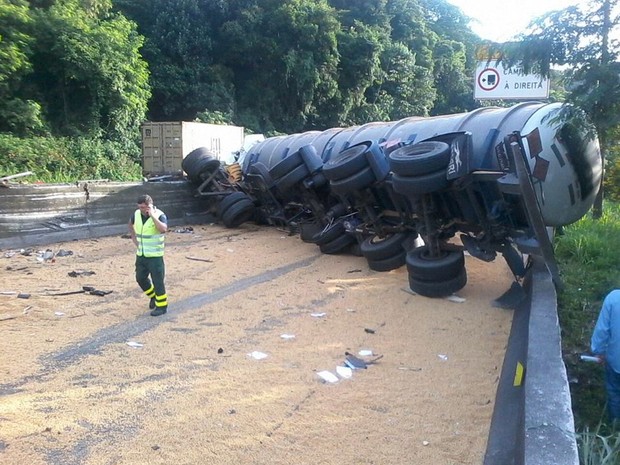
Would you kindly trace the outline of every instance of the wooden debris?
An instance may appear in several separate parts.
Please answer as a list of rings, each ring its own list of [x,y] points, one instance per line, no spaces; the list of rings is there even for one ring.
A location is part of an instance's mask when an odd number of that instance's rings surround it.
[[[1,177],[0,178],[0,182],[3,182],[20,177],[28,176],[34,174],[32,171],[27,171],[25,172],[24,172],[12,175]]]
[[[205,259],[197,257],[190,256],[186,256],[186,259],[192,260],[205,262],[209,263],[213,263],[213,261],[209,259]]]

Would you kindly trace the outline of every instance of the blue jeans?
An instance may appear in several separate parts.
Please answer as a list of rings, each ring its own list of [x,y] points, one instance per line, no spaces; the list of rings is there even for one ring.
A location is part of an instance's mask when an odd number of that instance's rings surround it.
[[[616,372],[606,363],[606,381],[607,401],[607,405],[610,421],[620,420],[620,374]]]

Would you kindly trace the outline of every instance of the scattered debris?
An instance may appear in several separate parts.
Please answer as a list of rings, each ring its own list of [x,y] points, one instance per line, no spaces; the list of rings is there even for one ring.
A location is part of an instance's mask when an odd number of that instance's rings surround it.
[[[250,353],[247,355],[256,360],[261,360],[266,358],[269,356],[266,354],[258,351],[254,351]]]
[[[47,250],[38,252],[36,257],[37,261],[43,262],[48,261],[53,261],[54,259],[54,253],[51,249],[47,249]]]
[[[93,271],[85,270],[76,270],[78,271],[74,271],[68,272],[68,276],[72,277],[85,276],[89,276],[97,274]]]
[[[18,317],[13,315],[12,315],[8,314],[10,315],[0,315],[0,321],[5,321],[15,319]]]
[[[70,291],[51,294],[46,294],[49,296],[63,296],[79,294],[87,293],[91,295],[102,296],[106,296],[114,291],[109,290],[105,291],[101,290],[97,290],[97,289],[91,286],[82,286],[82,290],[76,291]]]
[[[286,340],[290,340],[295,338],[295,335],[289,334],[281,334],[281,338]]]
[[[189,260],[200,261],[209,263],[213,263],[213,261],[209,259],[205,259],[191,256],[186,256],[185,258]]]
[[[467,300],[454,294],[447,297],[446,300],[456,303],[463,303]]]
[[[60,257],[64,257],[73,255],[73,251],[69,250],[60,249],[55,255],[55,256]]]
[[[352,369],[348,367],[342,366],[336,366],[336,371],[339,376],[344,379],[350,379],[352,376]]]
[[[367,363],[363,360],[345,351],[346,357],[344,364],[352,369],[366,369],[367,367]]]
[[[397,368],[400,370],[407,371],[422,371],[422,368],[416,367],[406,367],[402,366]]]
[[[221,348],[218,348],[217,352],[218,354],[222,354],[224,351],[224,349],[220,347]]]
[[[430,444],[428,440],[427,442],[426,440],[422,442],[423,446],[428,446]]]
[[[192,233],[194,232],[193,227],[189,226],[188,227],[176,229],[174,232],[179,233]]]
[[[365,328],[364,331],[367,333],[371,334],[375,334],[377,332],[373,329],[369,328]]]
[[[358,352],[358,355],[363,357],[366,356],[372,356],[373,354],[372,350],[364,349],[363,349]]]
[[[25,299],[29,299],[31,296],[31,294],[27,293],[19,293],[17,296],[17,298]]]
[[[5,187],[9,187],[7,181],[17,178],[31,175],[35,174],[31,171],[25,171],[27,172],[23,172],[7,176],[1,177],[0,178],[0,183],[2,183]]]
[[[66,314],[63,312],[57,311],[53,313],[55,314],[53,315],[59,316],[63,316]]]
[[[132,348],[142,348],[143,346],[143,344],[139,342],[135,341],[129,341],[125,343]]]
[[[350,270],[346,272],[348,273],[360,273],[363,271],[360,269],[353,269],[355,270]]]
[[[338,377],[329,371],[326,370],[324,371],[317,372],[317,375],[322,379],[327,382],[331,383],[335,383],[339,381]]]
[[[311,313],[311,316],[316,318],[320,318],[326,316],[326,314],[325,312],[322,312],[318,313]]]
[[[441,360],[446,361],[448,360],[448,356],[444,354],[438,354],[438,356]]]

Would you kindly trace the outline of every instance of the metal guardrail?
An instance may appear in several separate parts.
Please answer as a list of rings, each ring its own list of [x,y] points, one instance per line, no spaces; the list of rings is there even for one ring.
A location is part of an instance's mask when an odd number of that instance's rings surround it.
[[[511,331],[496,396],[496,402],[491,424],[484,465],[579,465],[579,459],[574,427],[574,420],[566,371],[562,357],[560,328],[558,319],[556,291],[550,271],[541,257],[533,257],[533,265],[528,272],[524,284],[525,295],[520,305],[515,309]]]

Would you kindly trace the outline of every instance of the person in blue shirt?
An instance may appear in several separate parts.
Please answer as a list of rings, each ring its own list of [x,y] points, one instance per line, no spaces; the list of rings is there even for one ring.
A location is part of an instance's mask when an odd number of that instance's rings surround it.
[[[607,405],[609,417],[612,422],[620,419],[620,288],[610,292],[604,299],[600,313],[591,338],[591,351],[599,358],[600,362],[605,364],[606,378]]]

